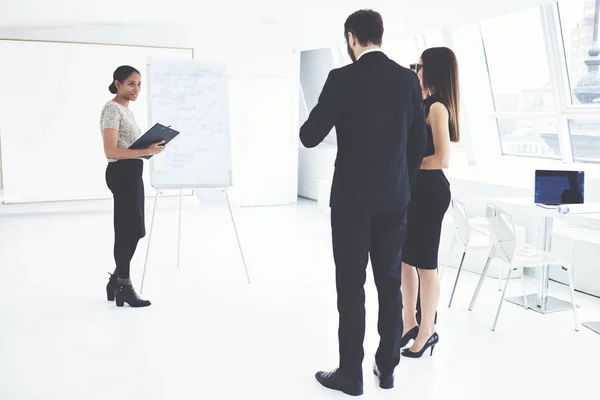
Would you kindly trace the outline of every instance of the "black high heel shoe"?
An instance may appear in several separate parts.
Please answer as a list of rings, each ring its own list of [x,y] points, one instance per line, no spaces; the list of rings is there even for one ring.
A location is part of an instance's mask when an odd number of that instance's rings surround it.
[[[144,307],[152,305],[150,301],[141,299],[137,294],[134,289],[132,285],[127,285],[119,284],[116,293],[115,291],[116,305],[118,307],[123,307],[125,302],[129,304],[132,307]]]
[[[433,333],[433,334],[428,340],[421,350],[418,352],[413,352],[409,349],[406,349],[402,350],[401,354],[406,357],[411,358],[420,358],[428,348],[431,348],[430,355],[431,357],[435,346],[439,341],[439,336],[437,333]]]
[[[408,331],[401,339],[400,344],[400,348],[404,348],[412,338],[413,341],[417,337],[419,330],[419,326],[417,325]]]
[[[118,279],[117,274],[113,274],[109,273],[110,277],[108,282],[106,286],[107,298],[108,301],[114,301],[115,297],[115,293],[117,289],[118,283]]]

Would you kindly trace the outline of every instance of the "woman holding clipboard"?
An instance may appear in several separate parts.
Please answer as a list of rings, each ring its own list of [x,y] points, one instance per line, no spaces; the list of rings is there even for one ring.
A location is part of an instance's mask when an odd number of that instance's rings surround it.
[[[115,97],[106,103],[102,109],[100,122],[105,154],[108,162],[106,173],[106,182],[113,195],[114,203],[114,255],[116,266],[115,272],[111,275],[106,288],[108,301],[116,300],[116,305],[120,307],[127,303],[132,307],[143,307],[151,305],[150,301],[141,299],[134,290],[130,277],[130,264],[139,240],[145,236],[144,184],[142,179],[143,165],[142,157],[158,154],[164,150],[163,141],[153,144],[147,148],[133,150],[128,148],[141,136],[141,130],[135,121],[133,113],[129,108],[129,102],[136,100],[141,89],[141,73],[131,66],[120,66],[113,72],[113,80],[108,89]]]

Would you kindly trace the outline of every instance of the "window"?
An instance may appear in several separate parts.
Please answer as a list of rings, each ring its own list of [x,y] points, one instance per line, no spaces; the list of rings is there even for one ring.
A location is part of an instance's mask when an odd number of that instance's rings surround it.
[[[561,158],[558,123],[557,119],[551,115],[557,108],[553,83],[551,78],[542,22],[542,15],[539,6],[484,20],[480,23],[485,54],[494,104],[500,142],[503,155],[511,155],[557,159]]]
[[[482,34],[496,111],[501,112],[516,112],[551,111],[555,109],[555,105],[542,26],[540,11],[537,7],[481,21]]]
[[[574,119],[576,120],[569,120],[569,127],[571,144],[573,153],[574,162],[600,162],[600,120]]]
[[[539,157],[557,159],[561,159],[557,120],[554,118],[542,117],[538,118],[526,117],[511,117],[507,118],[497,118],[497,124],[501,142],[502,152],[505,155]]]
[[[564,163],[600,163],[600,110],[595,106],[600,105],[600,49],[591,47],[598,38],[593,35],[598,29],[595,13],[600,12],[600,0],[560,0],[480,21],[468,36],[456,28],[450,28],[450,40],[460,49],[471,53],[466,65],[470,68],[467,75],[460,74],[466,94],[463,98],[469,109],[470,130],[477,132],[477,139],[472,142],[472,152],[484,151],[493,154],[560,160]],[[477,71],[487,71],[487,75],[477,76]],[[499,140],[493,137],[497,132]]]
[[[568,76],[570,91],[570,100],[572,105],[600,105],[600,77],[597,72],[593,74],[588,74],[588,66],[586,62],[590,57],[589,53],[592,47],[594,23],[593,19],[597,0],[560,0],[558,6],[560,21],[560,27],[564,44],[565,56],[568,69]],[[596,61],[594,64],[597,71],[600,61]]]

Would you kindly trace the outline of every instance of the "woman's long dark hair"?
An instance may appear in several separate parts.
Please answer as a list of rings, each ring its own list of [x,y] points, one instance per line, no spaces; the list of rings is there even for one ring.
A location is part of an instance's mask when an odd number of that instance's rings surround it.
[[[455,55],[453,51],[446,47],[434,47],[425,50],[421,55],[421,59],[423,66],[423,87],[433,95],[441,99],[447,107],[449,112],[450,138],[452,142],[459,142],[460,138],[459,118],[460,98],[459,82],[458,63]]]

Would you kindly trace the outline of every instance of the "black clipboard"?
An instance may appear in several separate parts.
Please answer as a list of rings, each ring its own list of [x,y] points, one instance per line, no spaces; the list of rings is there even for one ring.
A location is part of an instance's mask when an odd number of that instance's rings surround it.
[[[166,145],[181,132],[174,130],[159,123],[156,123],[153,127],[149,129],[146,133],[136,140],[136,142],[131,145],[128,149],[146,149],[151,145],[157,142],[164,140],[163,145]],[[142,158],[149,159],[153,156],[149,155],[147,156],[142,156]]]

